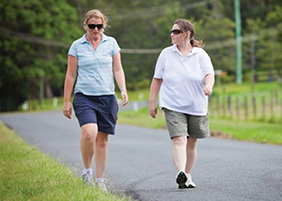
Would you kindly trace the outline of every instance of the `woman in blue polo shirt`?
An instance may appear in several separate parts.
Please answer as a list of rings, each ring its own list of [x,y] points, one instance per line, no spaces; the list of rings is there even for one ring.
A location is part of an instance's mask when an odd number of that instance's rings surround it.
[[[120,48],[116,41],[113,37],[107,36],[103,33],[107,25],[107,18],[98,10],[90,10],[85,17],[83,26],[86,32],[82,37],[72,43],[68,53],[68,67],[65,80],[63,113],[66,117],[71,118],[72,107],[70,100],[74,84],[76,79],[73,104],[74,109],[81,128],[81,138],[80,147],[84,165],[82,177],[83,181],[86,185],[94,185],[91,166],[93,156],[95,156],[96,178],[96,182],[99,188],[106,192],[107,190],[103,179],[107,158],[108,134],[115,134],[115,128],[117,119],[118,105],[115,95],[114,84],[115,79],[121,92],[122,102],[122,106],[126,105],[128,102],[124,72],[121,63]]]
[[[214,84],[214,72],[211,60],[207,53],[200,47],[204,47],[201,42],[194,39],[194,29],[192,23],[184,19],[179,19],[174,22],[170,35],[173,45],[164,49],[160,54],[156,64],[155,73],[151,84],[149,106],[150,115],[155,118],[157,114],[156,97],[160,90],[159,105],[164,111],[168,130],[173,143],[172,157],[175,166],[178,172],[176,179],[179,188],[195,188],[196,186],[191,177],[191,173],[196,160],[197,154],[196,144],[198,138],[205,138],[210,136],[207,113],[208,105],[208,96],[212,93],[212,89]]]

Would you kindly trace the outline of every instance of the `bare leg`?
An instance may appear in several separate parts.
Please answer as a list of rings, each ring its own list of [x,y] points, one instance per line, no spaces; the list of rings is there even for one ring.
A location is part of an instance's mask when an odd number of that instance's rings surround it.
[[[96,178],[103,178],[104,176],[105,169],[107,161],[108,151],[108,134],[100,132],[98,132],[97,138],[96,140],[95,153],[95,158],[96,174]]]
[[[186,151],[187,137],[185,136],[178,136],[180,137],[175,137],[171,140],[173,140],[173,145],[172,156],[174,164],[178,172],[179,171],[183,171],[185,170],[186,160]]]
[[[186,164],[185,171],[187,174],[191,174],[193,168],[196,161],[197,155],[197,138],[189,138],[188,141],[186,150],[187,154],[187,159]]]
[[[97,134],[97,124],[92,124],[86,124],[81,127],[81,136],[80,147],[84,165],[84,168],[91,168],[92,160],[94,153],[95,142]]]

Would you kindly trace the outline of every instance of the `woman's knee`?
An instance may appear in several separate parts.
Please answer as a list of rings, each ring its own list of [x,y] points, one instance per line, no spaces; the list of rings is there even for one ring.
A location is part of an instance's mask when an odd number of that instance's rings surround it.
[[[104,147],[107,146],[108,142],[108,135],[104,133],[101,133],[99,132],[96,139],[96,146],[100,147]]]
[[[81,130],[82,137],[84,140],[88,140],[91,141],[95,140],[95,139],[97,135],[96,127],[95,125],[91,126],[90,125],[88,126],[82,127]]]
[[[94,132],[86,131],[82,133],[82,138],[85,140],[90,141],[94,141],[95,139],[95,133]]]
[[[188,140],[187,147],[190,149],[195,149],[197,144],[197,138],[189,138]]]
[[[188,140],[188,143],[192,144],[196,144],[197,140],[197,138],[192,138],[191,136]]]
[[[173,137],[172,140],[174,145],[186,145],[187,143],[187,137],[185,136],[179,136],[177,137]]]

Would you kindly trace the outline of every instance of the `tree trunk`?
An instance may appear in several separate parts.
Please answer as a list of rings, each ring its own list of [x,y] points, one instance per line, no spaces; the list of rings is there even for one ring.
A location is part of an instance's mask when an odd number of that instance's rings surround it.
[[[53,97],[53,93],[50,82],[49,80],[46,80],[45,85],[45,91],[46,95],[45,93],[46,96],[44,96],[48,99],[54,98]]]

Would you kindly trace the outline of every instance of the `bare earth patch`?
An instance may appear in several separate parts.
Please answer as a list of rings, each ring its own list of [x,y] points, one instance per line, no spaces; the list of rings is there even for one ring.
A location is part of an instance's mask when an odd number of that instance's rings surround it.
[[[226,139],[232,139],[232,136],[224,133],[220,131],[211,131],[211,137],[221,138]]]
[[[224,139],[232,139],[232,136],[227,134],[220,131],[211,131],[210,134],[211,132],[211,137],[221,138]],[[165,124],[162,128],[167,130],[167,126]]]

